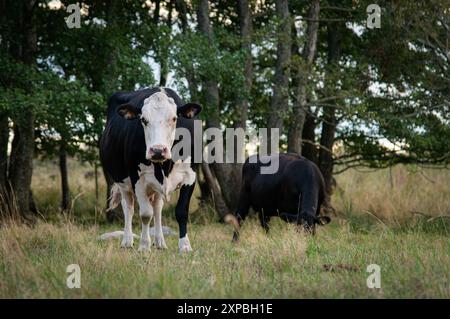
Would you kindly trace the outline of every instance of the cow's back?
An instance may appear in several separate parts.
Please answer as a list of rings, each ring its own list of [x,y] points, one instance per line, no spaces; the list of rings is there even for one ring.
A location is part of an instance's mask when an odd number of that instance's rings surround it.
[[[296,160],[301,157],[295,154],[279,154],[279,163],[278,170],[272,174],[261,174],[261,167],[270,165],[269,163],[265,164],[269,158],[266,156],[257,159],[256,163],[251,163],[256,160],[256,155],[249,157],[246,161],[243,168],[243,182],[250,195],[251,206],[257,211],[265,210],[268,214],[273,213],[275,214],[282,198],[282,188],[284,176],[284,171],[291,162]],[[278,156],[278,154],[270,156],[273,158],[273,156]]]
[[[320,170],[315,163],[303,157],[298,159],[287,164],[283,172],[279,205],[279,209],[284,212],[295,214],[299,211],[301,198],[308,208],[309,213],[316,214],[316,210],[320,206],[324,199],[324,182]]]
[[[145,155],[145,141],[142,128],[138,120],[128,120],[124,118],[117,113],[117,107],[122,104],[129,101],[121,99],[116,94],[110,98],[108,105],[106,125],[100,140],[100,159],[105,172],[116,182],[121,182],[129,175],[130,159],[134,157],[137,163],[139,159],[139,153],[143,151]],[[134,140],[138,141],[131,143]]]

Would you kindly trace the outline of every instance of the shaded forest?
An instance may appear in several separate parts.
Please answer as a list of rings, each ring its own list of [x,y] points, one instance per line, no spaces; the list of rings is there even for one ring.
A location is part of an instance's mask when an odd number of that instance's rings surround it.
[[[204,107],[201,116],[205,127],[256,129],[260,127],[279,128],[281,133],[280,150],[301,154],[316,163],[324,175],[327,189],[331,194],[335,186],[334,175],[354,167],[382,168],[401,163],[437,168],[448,167],[450,145],[449,10],[447,1],[378,1],[381,11],[381,28],[367,28],[367,7],[372,1],[338,1],[238,0],[234,1],[182,0],[148,1],[131,0],[83,1],[80,6],[80,28],[69,28],[66,23],[70,1],[0,0],[0,184],[3,214],[12,210],[7,208],[16,205],[23,219],[33,221],[37,211],[30,188],[35,158],[53,158],[59,161],[62,194],[61,210],[69,209],[71,197],[68,180],[67,158],[73,157],[93,164],[97,171],[101,170],[98,160],[98,141],[104,125],[107,100],[113,93],[154,86],[172,87],[187,101],[198,102]],[[202,197],[213,202],[220,217],[234,209],[240,182],[240,164],[203,164],[199,181]]]

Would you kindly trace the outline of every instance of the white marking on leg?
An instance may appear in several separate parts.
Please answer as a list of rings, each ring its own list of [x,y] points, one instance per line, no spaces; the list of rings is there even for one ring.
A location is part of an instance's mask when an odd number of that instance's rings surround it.
[[[164,203],[162,198],[158,195],[153,203],[153,207],[155,218],[155,244],[156,248],[162,249],[166,249],[167,248],[164,237],[162,229],[162,225],[161,221],[162,217],[161,215],[163,206]]]
[[[182,238],[179,239],[179,252],[182,253],[187,252],[191,252],[192,250],[192,249],[188,236],[188,234],[186,234],[186,236]]]
[[[147,188],[144,182],[144,179],[139,179],[135,187],[135,191],[138,203],[139,203],[139,211],[142,224],[142,229],[139,248],[139,251],[150,251],[151,239],[149,233],[149,228],[151,220],[153,216],[153,209],[150,203],[149,197],[147,193]]]
[[[121,202],[124,214],[124,233],[121,244],[121,247],[128,248],[133,246],[132,220],[134,212],[134,200],[132,192],[124,185],[120,185],[120,190],[122,198]]]

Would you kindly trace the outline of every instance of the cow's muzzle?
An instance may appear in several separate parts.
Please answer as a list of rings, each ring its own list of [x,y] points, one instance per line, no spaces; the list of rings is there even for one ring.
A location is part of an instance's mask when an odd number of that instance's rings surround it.
[[[149,151],[146,158],[153,162],[163,162],[171,158],[170,153],[167,147],[162,145],[156,145],[154,146],[149,148]]]
[[[305,214],[303,215],[298,216],[297,214],[292,214],[284,212],[283,212],[279,214],[279,217],[283,220],[290,223],[294,223],[299,222],[299,218],[300,216],[300,221],[305,222],[312,225],[312,224],[325,225],[331,222],[331,218],[327,216],[313,216]]]

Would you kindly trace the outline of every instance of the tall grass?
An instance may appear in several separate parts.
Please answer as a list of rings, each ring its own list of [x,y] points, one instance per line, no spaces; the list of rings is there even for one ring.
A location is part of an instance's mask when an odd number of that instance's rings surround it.
[[[20,216],[19,211],[14,193],[9,191],[6,189],[0,188],[0,222],[17,222],[20,220]]]
[[[450,170],[425,169],[415,166],[398,165],[390,168],[368,172],[349,170],[337,176],[337,187],[332,200],[335,208],[345,216],[351,214],[367,214],[372,215],[384,221],[403,222],[418,215],[430,218],[445,218],[450,217]]]
[[[321,229],[315,237],[306,237],[285,223],[275,222],[269,234],[263,232],[256,221],[252,219],[244,225],[240,242],[236,244],[231,243],[231,229],[218,223],[190,226],[190,238],[195,252],[180,255],[177,250],[177,238],[167,236],[168,249],[163,251],[153,249],[150,253],[140,253],[135,249],[120,249],[118,240],[100,242],[95,240],[99,233],[107,229],[91,226],[79,226],[69,223],[55,224],[39,223],[33,229],[13,223],[3,227],[0,233],[0,298],[184,298],[403,298],[450,298],[449,278],[450,270],[449,242],[447,237],[434,233],[411,231],[399,234],[375,224],[371,232],[367,233],[356,231],[350,227],[334,225]],[[66,285],[66,267],[71,264],[79,264],[81,271],[81,289],[69,289]],[[378,264],[381,268],[381,289],[369,289],[365,283],[369,274],[366,269],[369,264]]]
[[[352,169],[336,176],[337,187],[332,199],[333,205],[336,209],[339,216],[367,216],[387,222],[401,223],[418,216],[446,218],[450,215],[450,170],[423,169],[416,166],[398,165],[394,167],[370,172],[365,172]],[[74,200],[72,212],[73,217],[79,221],[92,222],[101,222],[105,219],[102,215],[106,199],[106,189],[103,175],[99,169],[99,199],[96,198],[94,175],[94,168],[88,164],[82,164],[74,160],[69,160],[69,183]],[[42,213],[47,219],[52,220],[58,216],[60,201],[60,179],[57,163],[49,161],[36,161],[32,185],[36,201]],[[211,220],[212,208],[200,206],[197,199],[200,190],[196,189],[191,204],[192,219],[203,222]],[[172,210],[176,200],[176,196],[172,196],[172,201],[164,210]]]
[[[198,203],[198,190],[194,193],[191,208],[189,235],[195,252],[179,256],[176,237],[165,237],[169,250],[140,253],[135,249],[120,249],[119,240],[97,241],[98,234],[117,229],[122,225],[105,225],[101,212],[105,204],[105,186],[102,176],[99,177],[99,199],[95,194],[95,183],[91,166],[70,160],[69,167],[73,204],[70,212],[60,213],[59,177],[56,162],[36,162],[32,185],[35,199],[43,217],[32,228],[9,219],[0,226],[0,298],[75,298],[79,297],[156,298],[211,298],[215,297],[252,298],[362,298],[411,298],[450,298],[450,266],[449,213],[450,175],[448,171],[423,170],[410,166],[401,166],[369,173],[350,170],[337,176],[337,188],[332,201],[338,213],[331,224],[320,228],[315,237],[305,236],[278,219],[272,220],[270,234],[264,233],[253,215],[243,226],[240,243],[231,244],[232,228],[219,223],[212,207]],[[81,269],[81,289],[69,289],[66,285],[66,266],[77,263]],[[367,275],[366,266],[374,263],[381,267],[381,289],[369,289],[366,284]],[[163,215],[163,224],[177,229],[172,202],[166,205]]]

